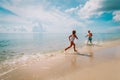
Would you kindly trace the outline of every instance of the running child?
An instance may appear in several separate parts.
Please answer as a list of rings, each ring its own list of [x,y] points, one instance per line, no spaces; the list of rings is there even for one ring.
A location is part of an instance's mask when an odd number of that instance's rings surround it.
[[[88,30],[88,34],[85,36],[88,37],[88,38],[87,45],[89,41],[92,45],[92,36],[93,36],[90,30]]]
[[[78,38],[76,35],[76,31],[74,30],[73,30],[71,35],[69,37],[70,44],[66,49],[65,47],[65,51],[72,47],[73,46],[75,52],[77,52],[75,43],[74,42],[75,39],[79,39]]]

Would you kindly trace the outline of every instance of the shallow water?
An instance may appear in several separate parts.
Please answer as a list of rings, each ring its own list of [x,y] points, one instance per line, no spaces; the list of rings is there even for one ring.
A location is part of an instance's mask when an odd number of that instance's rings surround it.
[[[47,34],[49,33],[0,33],[0,62],[6,60],[13,58],[17,58],[22,56],[23,55],[37,54],[36,53],[42,54],[53,51],[62,50],[69,45],[68,36],[71,34],[55,33],[54,34],[52,33]],[[120,34],[116,33],[118,34],[112,33],[98,33],[100,34],[93,33],[93,43],[96,44],[100,44],[105,42],[106,41],[115,40],[120,38]],[[77,47],[83,47],[85,42],[86,42],[87,38],[84,36],[87,34],[79,34],[78,32],[77,37],[78,35],[79,40],[75,40]]]

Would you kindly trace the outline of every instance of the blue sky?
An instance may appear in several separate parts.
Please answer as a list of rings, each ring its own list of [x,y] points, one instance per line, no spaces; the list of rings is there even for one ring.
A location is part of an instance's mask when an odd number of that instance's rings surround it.
[[[119,6],[120,0],[0,0],[0,31],[1,33],[12,32],[19,32],[17,33],[24,32],[51,32],[55,33],[60,32],[64,33],[71,32],[71,30],[75,29],[79,32],[85,32],[90,29],[92,31],[96,33],[100,33],[99,32],[103,33],[108,32],[106,33],[116,32],[120,32],[120,4]]]

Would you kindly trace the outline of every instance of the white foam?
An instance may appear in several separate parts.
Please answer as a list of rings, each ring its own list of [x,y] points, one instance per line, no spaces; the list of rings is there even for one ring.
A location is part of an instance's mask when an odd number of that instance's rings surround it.
[[[13,68],[15,69],[12,69],[0,74],[0,77],[8,73],[9,73],[14,70],[18,68]]]
[[[87,44],[87,40],[85,40],[84,43]]]

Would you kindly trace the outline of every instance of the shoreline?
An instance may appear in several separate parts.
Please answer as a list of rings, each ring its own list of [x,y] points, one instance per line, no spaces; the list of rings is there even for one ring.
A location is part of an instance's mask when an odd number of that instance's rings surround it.
[[[31,55],[32,56],[27,56],[30,58],[23,57],[23,64],[15,64],[15,68],[14,66],[10,66],[13,67],[10,71],[9,68],[8,69],[9,71],[5,72],[1,74],[0,79],[7,80],[20,80],[22,79],[19,79],[20,77],[24,80],[26,79],[33,80],[37,80],[37,78],[34,78],[33,75],[39,76],[38,77],[38,79],[45,80],[55,80],[59,77],[59,79],[57,80],[63,80],[65,79],[61,79],[61,77],[67,78],[65,80],[73,80],[69,78],[70,76],[68,75],[73,74],[72,70],[73,71],[77,74],[82,71],[85,73],[84,69],[86,69],[90,67],[90,71],[95,68],[91,68],[98,65],[102,66],[104,65],[99,65],[105,63],[106,66],[106,64],[111,65],[110,61],[116,61],[117,59],[119,63],[120,59],[119,61],[120,56],[119,53],[120,46],[120,42],[112,41],[114,42],[109,42],[105,44],[102,47],[97,45],[93,46],[85,46],[78,50],[79,52],[77,54],[75,53],[70,49],[68,52],[64,53],[62,52],[64,51],[58,51],[49,53],[44,55],[44,53],[42,56],[36,55],[36,57]],[[20,76],[15,77],[20,74],[24,74],[25,75]],[[31,77],[31,79],[27,78],[27,76]],[[54,74],[50,74],[52,71]],[[57,76],[55,78],[55,79],[53,75]],[[8,77],[8,76],[12,76],[13,77]],[[64,65],[64,66],[61,65],[65,64]],[[115,54],[113,53],[116,52]],[[25,74],[24,73],[28,72]],[[44,77],[43,75],[44,73]],[[99,76],[98,74],[97,76]],[[78,80],[77,78],[76,80]],[[27,62],[24,62],[25,61]],[[98,70],[99,72],[99,69]],[[6,78],[7,77],[9,78]],[[70,79],[67,79],[68,78]]]

